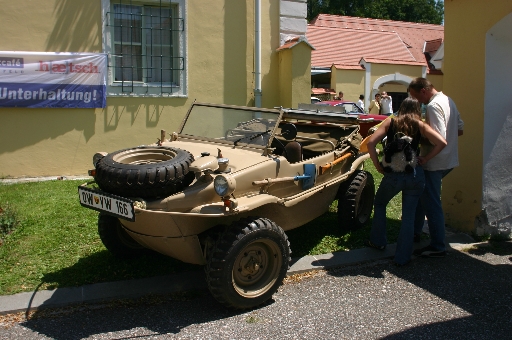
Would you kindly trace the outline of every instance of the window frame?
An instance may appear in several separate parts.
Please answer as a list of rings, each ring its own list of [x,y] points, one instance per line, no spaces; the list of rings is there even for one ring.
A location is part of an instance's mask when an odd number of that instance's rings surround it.
[[[114,63],[112,54],[115,54],[113,37],[113,27],[108,25],[108,13],[113,11],[113,5],[120,2],[117,0],[101,0],[102,12],[102,34],[103,52],[107,54],[108,62],[109,66],[107,72],[107,96],[134,97],[188,97],[188,74],[187,41],[187,17],[186,0],[170,0],[170,5],[176,5],[176,11],[177,17],[183,19],[183,31],[177,32],[177,38],[178,46],[176,50],[177,55],[183,58],[183,70],[174,71],[180,73],[177,77],[179,84],[152,83],[136,82],[128,81],[129,84],[114,81]],[[160,0],[131,0],[123,3],[129,5],[153,6],[161,4]],[[128,86],[133,91],[125,91]]]

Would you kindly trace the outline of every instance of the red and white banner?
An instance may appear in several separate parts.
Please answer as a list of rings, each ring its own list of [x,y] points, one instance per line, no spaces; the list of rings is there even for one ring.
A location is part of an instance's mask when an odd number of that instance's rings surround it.
[[[0,107],[26,107],[101,108],[106,106],[107,54],[34,52],[0,52]]]

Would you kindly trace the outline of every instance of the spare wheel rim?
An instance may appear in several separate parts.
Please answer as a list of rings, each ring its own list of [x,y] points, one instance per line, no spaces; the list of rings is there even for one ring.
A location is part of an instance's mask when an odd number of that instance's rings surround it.
[[[149,164],[153,164],[163,162],[171,160],[176,157],[177,153],[171,149],[155,148],[146,148],[142,149],[137,149],[127,150],[118,154],[113,157],[113,161],[121,164],[142,165]]]

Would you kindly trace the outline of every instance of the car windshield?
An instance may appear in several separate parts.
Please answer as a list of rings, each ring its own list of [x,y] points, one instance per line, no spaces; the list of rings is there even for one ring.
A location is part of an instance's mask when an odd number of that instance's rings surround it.
[[[270,134],[274,129],[279,117],[279,111],[262,109],[250,108],[241,109],[224,106],[210,106],[198,104],[194,104],[181,130],[181,135],[188,135],[198,139],[213,140],[221,142],[227,142],[231,144],[250,144],[258,146],[265,146],[270,138]]]

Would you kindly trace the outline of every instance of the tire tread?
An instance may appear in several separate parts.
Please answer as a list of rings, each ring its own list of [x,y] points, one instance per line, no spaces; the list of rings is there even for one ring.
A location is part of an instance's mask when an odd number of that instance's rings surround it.
[[[227,307],[238,309],[252,308],[262,303],[271,297],[282,283],[291,260],[291,253],[288,239],[284,231],[273,222],[265,218],[248,217],[240,220],[234,223],[225,230],[218,238],[211,253],[207,255],[207,264],[205,267],[205,274],[208,287],[211,293],[216,300]],[[231,274],[227,272],[227,266],[226,255],[230,253],[237,244],[250,234],[263,230],[270,231],[279,235],[279,238],[284,241],[286,250],[282,257],[286,257],[284,266],[286,270],[282,270],[275,285],[260,298],[262,299],[255,298],[254,301],[249,301],[245,304],[241,304],[233,298],[226,288],[226,278]]]
[[[191,183],[188,169],[194,158],[192,154],[187,151],[178,148],[162,147],[162,149],[171,150],[177,155],[172,159],[164,162],[148,164],[122,164],[114,161],[113,159],[118,153],[134,150],[144,149],[144,147],[137,147],[117,151],[109,154],[98,161],[96,168],[96,174],[95,179],[99,187],[104,191],[121,196],[128,197],[133,197],[152,198],[169,196],[182,190]]]
[[[373,206],[373,202],[375,193],[375,186],[372,174],[366,171],[360,170],[354,173],[351,178],[341,184],[338,193],[338,222],[341,228],[348,230],[354,230],[363,227],[369,220]],[[367,211],[362,212],[367,215],[361,219],[356,210],[359,202],[361,202],[370,206],[364,207]],[[363,202],[367,200],[370,202]]]

